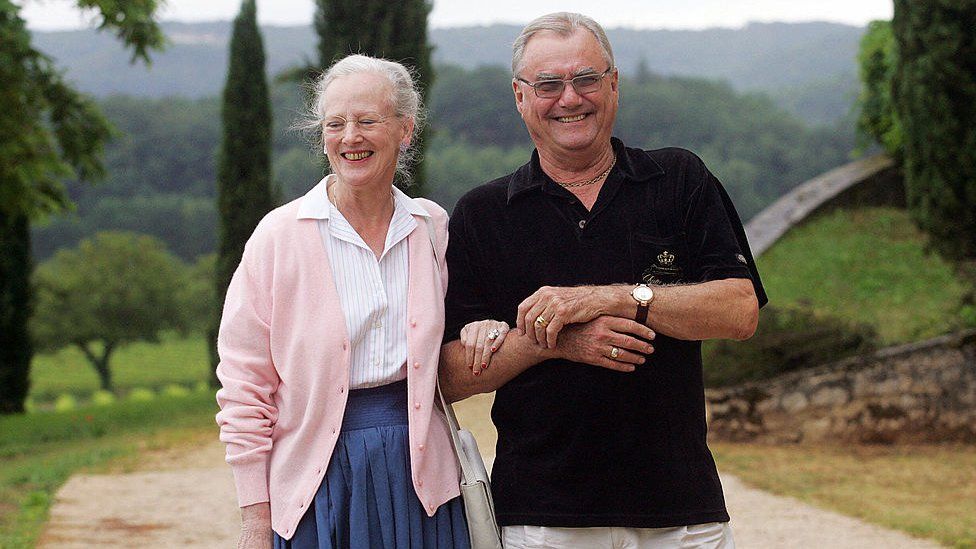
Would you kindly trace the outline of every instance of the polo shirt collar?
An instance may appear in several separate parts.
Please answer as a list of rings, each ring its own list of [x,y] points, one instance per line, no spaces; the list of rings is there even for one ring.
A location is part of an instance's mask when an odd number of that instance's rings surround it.
[[[665,174],[663,167],[643,151],[639,149],[628,149],[619,138],[611,137],[611,143],[617,158],[616,168],[622,173],[625,181],[639,182]],[[550,179],[541,168],[538,151],[534,150],[530,161],[515,171],[509,181],[507,200],[509,204],[517,197],[529,191],[541,188],[544,182]]]
[[[301,198],[297,214],[297,219],[329,219],[331,210],[327,190],[328,185],[334,181],[335,175],[330,173]],[[397,205],[402,207],[410,214],[416,216],[431,217],[425,208],[394,185],[392,191]]]

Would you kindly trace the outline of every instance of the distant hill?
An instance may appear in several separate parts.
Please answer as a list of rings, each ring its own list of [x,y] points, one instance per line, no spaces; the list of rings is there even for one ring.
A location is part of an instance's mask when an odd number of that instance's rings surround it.
[[[863,28],[830,23],[752,23],[740,29],[710,29],[699,31],[608,29],[619,67],[625,73],[635,73],[642,62],[648,71],[659,74],[701,77],[728,81],[736,90],[766,92],[778,102],[810,123],[833,123],[847,114],[857,88],[855,56]],[[224,82],[230,22],[162,24],[171,43],[165,52],[154,54],[151,68],[127,64],[130,56],[111,36],[91,30],[35,33],[38,48],[51,55],[81,89],[98,96],[125,94],[148,97],[177,96],[196,98],[217,95]],[[510,46],[520,27],[512,25],[431,29],[435,63],[473,68],[482,65],[510,65]],[[270,74],[313,59],[317,38],[310,26],[264,26],[263,30]]]

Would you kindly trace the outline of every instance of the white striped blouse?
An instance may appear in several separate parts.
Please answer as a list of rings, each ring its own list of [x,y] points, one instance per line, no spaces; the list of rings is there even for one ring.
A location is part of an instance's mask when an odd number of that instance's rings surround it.
[[[317,218],[321,236],[328,255],[345,318],[351,346],[349,388],[354,389],[378,386],[406,379],[407,339],[408,250],[406,238],[418,224],[413,215],[429,216],[425,209],[394,187],[394,211],[387,234],[384,249],[379,259],[328,198],[326,187],[335,181],[331,174],[304,203],[300,216]]]

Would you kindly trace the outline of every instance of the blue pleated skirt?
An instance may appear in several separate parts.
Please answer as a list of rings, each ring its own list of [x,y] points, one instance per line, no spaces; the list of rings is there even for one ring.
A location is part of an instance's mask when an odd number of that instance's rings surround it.
[[[407,386],[406,380],[383,386],[350,391],[339,437],[321,485],[289,541],[274,533],[274,549],[344,549],[469,548],[470,544],[461,497],[456,498],[441,506],[433,517],[428,517],[413,487],[409,452]]]

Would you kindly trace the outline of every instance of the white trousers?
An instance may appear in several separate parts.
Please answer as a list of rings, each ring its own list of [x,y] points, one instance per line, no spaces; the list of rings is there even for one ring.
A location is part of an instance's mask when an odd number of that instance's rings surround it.
[[[712,549],[736,549],[731,528],[728,522],[714,522],[710,523],[678,527],[651,528],[598,527],[594,528],[564,528],[533,526],[506,526],[502,528],[503,546],[507,549]]]

